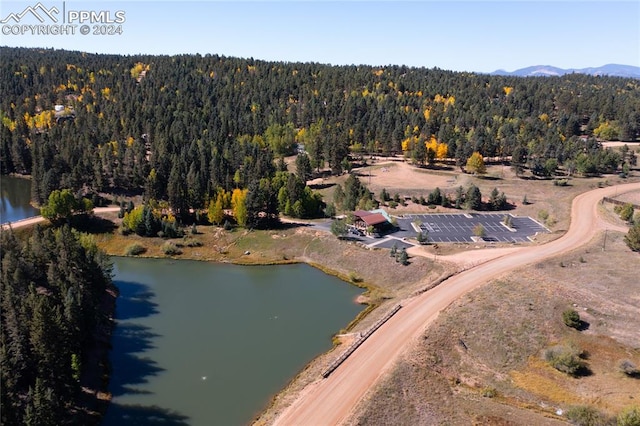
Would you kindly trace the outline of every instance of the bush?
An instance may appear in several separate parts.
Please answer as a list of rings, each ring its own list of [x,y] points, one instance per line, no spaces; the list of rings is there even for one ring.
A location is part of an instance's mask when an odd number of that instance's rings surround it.
[[[125,255],[130,256],[134,256],[142,254],[146,252],[148,250],[143,246],[139,244],[135,243],[126,247],[125,251]]]
[[[590,406],[574,406],[567,409],[565,415],[570,420],[571,424],[579,426],[600,426],[608,424],[612,424],[605,414],[604,414],[595,408]]]
[[[170,255],[168,256],[174,255],[178,255],[182,253],[182,252],[177,245],[172,242],[168,241],[169,242],[165,242],[162,246],[162,250],[165,255]]]
[[[479,224],[475,225],[472,231],[475,237],[484,238],[486,235],[486,231],[482,224]]]
[[[573,309],[566,309],[562,314],[563,321],[566,326],[577,329],[581,328],[581,320],[578,312]]]
[[[488,386],[482,390],[482,395],[483,397],[492,398],[496,397],[498,393],[497,394],[497,390],[494,387]]]
[[[626,236],[625,234],[624,240],[628,247],[633,251],[640,251],[640,222],[631,227],[628,232]]]
[[[633,217],[634,211],[633,205],[631,203],[627,203],[622,206],[619,213],[620,217],[623,221],[631,221]]]
[[[184,245],[188,247],[199,247],[203,246],[203,243],[197,239],[186,237],[187,236],[183,237],[183,245]]]
[[[542,221],[544,222],[545,221],[549,218],[549,213],[545,210],[540,210],[538,213],[538,218]]]
[[[640,426],[640,408],[636,406],[632,406],[625,409],[617,416],[617,426]]]
[[[557,370],[573,376],[577,376],[585,372],[587,368],[585,363],[580,357],[582,353],[581,349],[571,346],[555,346],[544,351],[544,358],[551,366]]]
[[[349,274],[349,280],[353,283],[360,283],[364,280],[362,278],[357,275],[358,274],[353,271],[352,270]]]

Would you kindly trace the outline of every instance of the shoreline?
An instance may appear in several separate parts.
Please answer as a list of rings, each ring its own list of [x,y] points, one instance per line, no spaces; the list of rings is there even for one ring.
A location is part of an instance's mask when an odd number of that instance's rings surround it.
[[[373,292],[379,289],[377,285],[363,281],[355,281],[345,274],[330,267],[303,257],[300,252],[298,259],[278,260],[261,260],[243,261],[241,255],[222,260],[200,259],[196,257],[183,255],[173,256],[159,256],[144,254],[134,256],[130,255],[111,254],[105,251],[109,257],[126,258],[139,258],[146,259],[199,261],[214,264],[228,264],[247,267],[254,266],[273,266],[299,264],[305,264],[326,274],[337,278],[345,283],[366,290],[360,297],[352,300],[354,304],[364,305],[364,309],[357,314],[349,323],[339,330],[335,330],[331,338],[331,348],[316,355],[298,371],[286,381],[282,388],[268,396],[268,403],[259,411],[254,414],[250,424],[255,423],[269,410],[277,403],[278,399],[289,392],[290,388],[307,372],[312,369],[321,367],[319,361],[344,345],[335,337],[351,330],[383,304],[368,296]],[[101,420],[108,408],[112,397],[108,393],[108,400],[102,401],[104,406],[100,416]],[[111,365],[109,357],[107,357],[109,372]],[[112,319],[115,328],[115,314]],[[116,296],[113,307],[115,312]],[[97,246],[104,250],[99,242]],[[386,303],[388,300],[381,301]]]
[[[119,289],[112,283],[103,296],[101,303],[102,322],[98,324],[95,331],[94,340],[88,352],[87,367],[82,374],[80,382],[81,388],[76,405],[79,412],[76,420],[80,420],[84,424],[91,424],[100,425],[113,397],[109,391],[111,365],[110,354],[112,347],[111,340],[115,326],[116,301],[119,295]]]

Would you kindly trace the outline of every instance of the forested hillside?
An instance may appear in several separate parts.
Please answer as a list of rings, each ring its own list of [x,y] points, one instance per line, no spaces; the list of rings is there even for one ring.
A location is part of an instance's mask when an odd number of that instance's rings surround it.
[[[0,231],[1,338],[0,342],[1,382],[1,424],[6,425],[55,425],[72,424],[79,419],[76,404],[80,391],[82,374],[86,371],[89,350],[98,330],[110,326],[107,315],[100,307],[106,292],[111,286],[111,269],[106,259],[87,236],[81,237],[66,226],[56,230],[36,228],[27,242],[19,239],[10,231]]]
[[[284,173],[277,157],[295,153],[296,142],[302,144],[314,169],[328,167],[335,174],[350,166],[347,160],[364,152],[386,154],[422,150],[425,143],[434,147],[425,158],[452,157],[462,166],[473,152],[512,159],[516,166],[539,168],[548,158],[584,174],[616,170],[621,159],[603,151],[595,139],[584,140],[580,134],[607,139],[635,140],[640,134],[640,80],[572,74],[561,77],[529,78],[484,75],[400,66],[331,66],[312,63],[268,62],[211,55],[155,56],[116,56],[52,50],[2,48],[0,108],[2,145],[0,151],[2,172],[33,174],[33,199],[42,204],[53,189],[66,188],[85,193],[123,191],[145,194],[146,199],[167,200],[179,218],[191,209],[206,208],[212,200],[229,198],[232,190],[243,190],[251,211],[267,212],[266,218],[297,202],[300,216],[317,214],[318,204]],[[249,215],[249,225],[265,216]]]

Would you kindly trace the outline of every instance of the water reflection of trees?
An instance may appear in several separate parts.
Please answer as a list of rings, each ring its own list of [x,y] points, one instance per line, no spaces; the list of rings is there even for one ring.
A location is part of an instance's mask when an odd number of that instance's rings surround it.
[[[129,394],[151,394],[149,390],[141,389],[140,385],[148,383],[150,377],[155,376],[165,371],[152,359],[143,355],[155,346],[154,342],[160,335],[151,331],[149,327],[139,324],[134,321],[159,313],[157,305],[153,300],[154,294],[148,286],[138,283],[121,281],[114,283],[119,287],[120,293],[117,303],[117,323],[112,340],[113,348],[110,357],[113,373],[110,380],[110,390],[114,398]],[[177,425],[187,425],[189,418],[172,410],[156,406],[149,406],[121,404],[116,401],[110,404],[105,420],[105,424],[138,424],[145,425],[150,424]]]

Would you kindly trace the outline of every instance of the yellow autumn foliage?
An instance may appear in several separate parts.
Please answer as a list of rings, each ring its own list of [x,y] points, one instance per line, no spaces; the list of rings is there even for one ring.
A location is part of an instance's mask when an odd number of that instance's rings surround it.
[[[506,96],[509,96],[512,91],[513,91],[513,87],[505,86],[504,85],[503,89]]]
[[[430,139],[426,143],[426,148],[434,152],[437,159],[443,159],[447,157],[448,151],[448,144],[438,142],[434,135],[431,135]]]
[[[2,118],[2,125],[6,127],[11,131],[13,132],[16,128],[16,122],[12,120],[8,117],[3,115]]]
[[[418,142],[418,138],[415,136],[410,136],[402,141],[401,143],[401,147],[404,152],[413,150],[414,146]]]
[[[237,188],[233,190],[231,197],[231,202],[233,213],[236,219],[236,222],[241,226],[246,226],[247,217],[246,198],[248,191],[247,189],[239,189]]]
[[[131,68],[130,73],[132,78],[138,78],[142,72],[142,71],[147,69],[146,65],[140,62],[138,62]]]
[[[55,115],[54,111],[49,110],[45,110],[32,116],[26,111],[23,116],[25,122],[30,129],[34,129],[42,130],[51,128]]]

